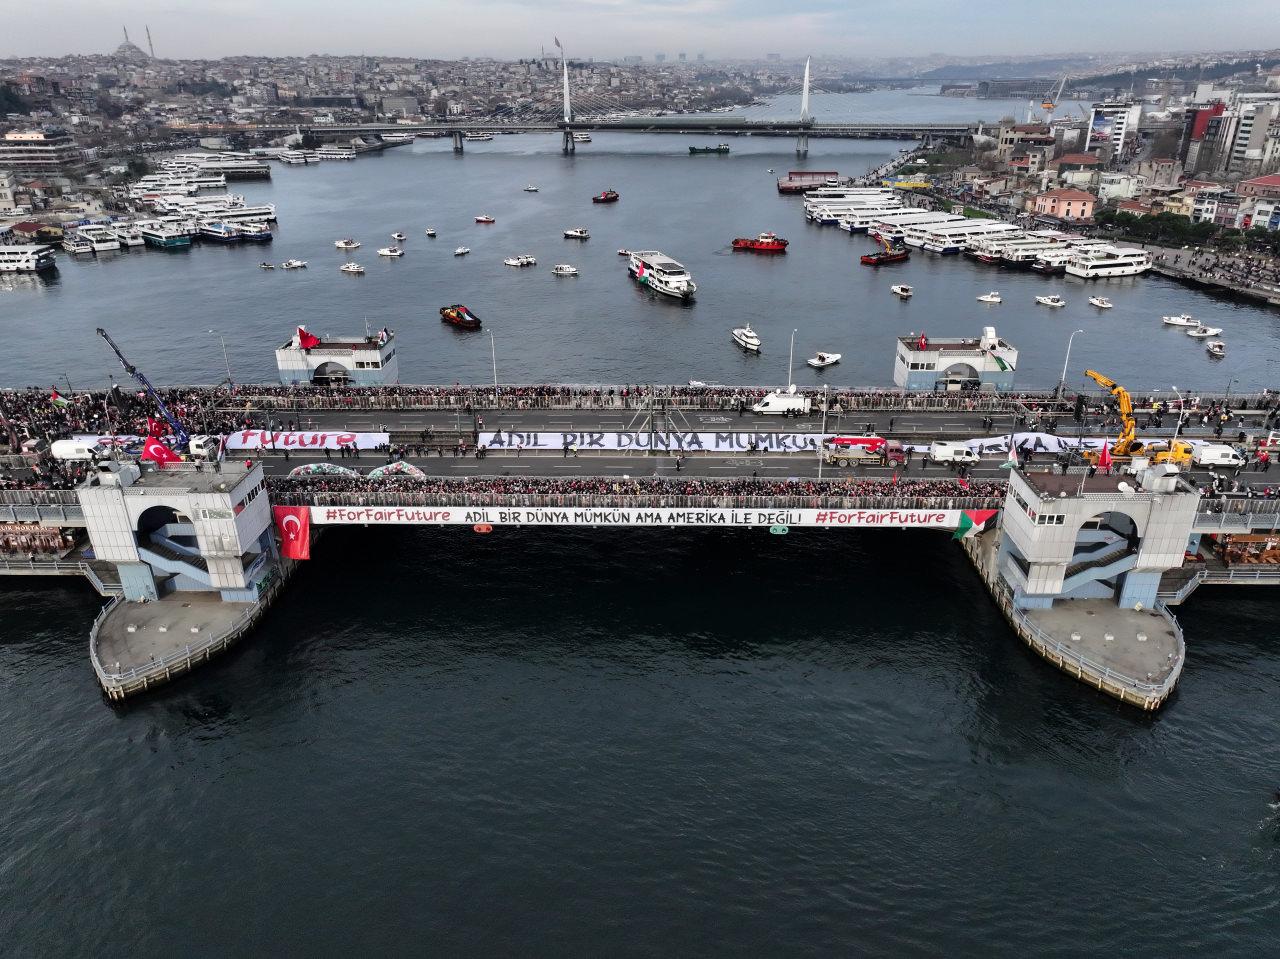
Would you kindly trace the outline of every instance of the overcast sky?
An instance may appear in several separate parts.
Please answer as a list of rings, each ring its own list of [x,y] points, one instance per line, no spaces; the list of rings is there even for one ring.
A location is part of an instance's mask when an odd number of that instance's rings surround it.
[[[1128,50],[1161,51],[1248,49],[1280,42],[1278,0],[1237,0],[1220,5],[1204,0],[1162,0],[1157,4],[1104,0],[977,0],[638,0],[222,0],[43,0],[13,4],[0,21],[0,57],[108,52],[121,41],[121,26],[128,26],[131,38],[145,48],[144,26],[150,25],[158,57],[213,58],[235,54],[369,53],[447,59],[470,55],[509,58],[533,55],[559,35],[571,56],[609,58],[632,54],[704,52],[713,57],[756,57],[773,51],[794,58],[805,54],[865,57],[927,54],[992,55]]]

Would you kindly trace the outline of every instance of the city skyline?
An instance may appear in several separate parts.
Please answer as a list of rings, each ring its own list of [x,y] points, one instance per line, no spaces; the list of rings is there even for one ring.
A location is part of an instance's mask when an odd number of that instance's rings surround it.
[[[1202,6],[1187,0],[1170,0],[1154,20],[1143,9],[1082,0],[1069,20],[1058,20],[1056,11],[1003,2],[967,10],[962,18],[954,16],[954,4],[928,0],[913,5],[907,31],[902,11],[873,6],[853,10],[835,0],[799,0],[783,9],[762,0],[659,0],[648,8],[659,15],[638,19],[635,7],[617,0],[550,0],[534,9],[501,0],[479,0],[463,8],[433,0],[414,6],[411,13],[393,0],[372,0],[361,7],[359,19],[337,3],[278,0],[268,6],[240,0],[217,0],[194,11],[165,0],[125,0],[107,7],[84,0],[54,0],[12,18],[0,57],[50,56],[107,53],[120,43],[122,26],[132,30],[131,40],[145,46],[145,29],[150,26],[158,57],[180,59],[218,58],[239,55],[365,54],[433,59],[529,57],[561,38],[571,56],[606,58],[704,52],[711,58],[749,59],[776,52],[791,60],[806,55],[853,58],[950,56],[1001,57],[1065,53],[1198,52],[1256,48],[1258,21],[1275,13],[1267,0],[1243,0],[1233,6],[1234,16],[1205,22]],[[672,42],[672,18],[680,19],[679,42]]]

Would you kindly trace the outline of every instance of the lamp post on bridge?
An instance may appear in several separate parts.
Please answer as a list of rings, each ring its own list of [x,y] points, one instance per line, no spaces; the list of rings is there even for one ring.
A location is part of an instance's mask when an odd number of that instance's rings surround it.
[[[224,361],[226,372],[226,379],[229,389],[233,389],[234,385],[229,360],[225,336],[216,330],[210,329],[208,333],[219,337],[224,355]]]
[[[1070,335],[1058,388],[1058,399],[1061,399],[1065,389],[1065,382],[1074,336],[1084,332],[1082,329],[1077,329]]]
[[[823,386],[823,412],[821,430],[817,446],[818,460],[818,479],[821,480],[823,476],[823,469],[825,461],[825,451],[824,447],[826,430],[827,414],[829,406],[829,385],[824,383]]]
[[[498,377],[496,363],[496,343],[494,337],[494,333],[492,329],[488,331],[491,342],[491,357],[493,369],[494,397],[494,406],[496,411],[498,405],[498,395],[499,391],[498,384]]]

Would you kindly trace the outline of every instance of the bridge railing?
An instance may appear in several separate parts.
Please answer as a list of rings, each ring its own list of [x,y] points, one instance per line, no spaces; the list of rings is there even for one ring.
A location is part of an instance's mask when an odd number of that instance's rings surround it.
[[[40,489],[0,490],[0,505],[25,506],[58,505],[79,505],[76,490]]]
[[[347,507],[386,506],[603,508],[616,509],[669,508],[674,509],[705,508],[728,509],[873,509],[924,510],[993,509],[1002,507],[1004,497],[938,497],[820,496],[680,495],[539,493],[413,492],[292,492],[272,493],[272,501],[279,505],[337,506]]]

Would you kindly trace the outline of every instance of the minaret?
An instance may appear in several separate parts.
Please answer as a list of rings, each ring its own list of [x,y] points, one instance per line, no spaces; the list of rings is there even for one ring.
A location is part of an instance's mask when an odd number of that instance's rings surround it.
[[[154,47],[149,29],[149,25],[147,25],[145,29],[148,42],[148,47],[151,58],[155,59]]]

